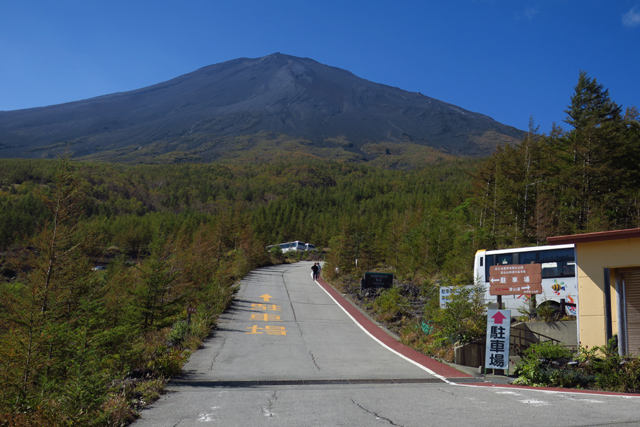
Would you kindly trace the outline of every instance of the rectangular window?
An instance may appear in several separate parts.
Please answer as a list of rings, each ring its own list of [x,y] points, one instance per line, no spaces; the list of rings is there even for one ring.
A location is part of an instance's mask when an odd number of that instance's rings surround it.
[[[513,264],[513,254],[502,254],[488,255],[486,256],[487,260],[485,272],[485,280],[488,281],[490,280],[490,267],[494,265],[509,265]]]
[[[538,251],[533,251],[529,252],[524,252],[519,254],[519,264],[526,264],[537,263],[538,261]]]
[[[544,251],[540,252],[539,257],[539,262],[542,263],[549,262],[570,261],[574,261],[574,249],[558,249],[556,250]]]
[[[561,271],[557,262],[547,262],[541,264],[541,272],[542,278],[561,277],[562,275]]]
[[[493,264],[494,266],[494,255],[486,255],[486,259],[485,276],[485,281],[489,281],[490,275],[490,268]]]
[[[513,264],[513,254],[497,254],[496,256],[495,254],[496,261],[496,265],[509,265]]]

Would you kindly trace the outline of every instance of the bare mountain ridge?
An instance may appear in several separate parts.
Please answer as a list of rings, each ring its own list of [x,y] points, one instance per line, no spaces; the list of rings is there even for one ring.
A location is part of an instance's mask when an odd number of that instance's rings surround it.
[[[371,160],[383,154],[393,153],[396,147],[421,146],[449,155],[488,156],[497,144],[516,141],[522,137],[522,131],[499,123],[489,117],[419,94],[364,80],[345,70],[324,65],[310,59],[277,54],[256,59],[242,58],[206,67],[163,83],[132,91],[107,95],[90,99],[45,107],[4,112],[0,112],[0,157],[50,158],[69,149],[75,157],[113,161],[152,161],[163,158],[167,161],[210,161],[236,156],[240,151],[253,149],[266,140],[289,142],[287,150],[302,150],[317,157],[338,157],[340,152],[347,153],[352,160]],[[387,147],[383,151],[372,149],[377,143]]]

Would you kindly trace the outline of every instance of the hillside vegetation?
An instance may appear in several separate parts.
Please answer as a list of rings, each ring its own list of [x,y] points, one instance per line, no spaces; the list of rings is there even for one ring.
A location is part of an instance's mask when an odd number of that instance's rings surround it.
[[[324,162],[285,163],[242,167],[217,165],[135,166],[80,163],[61,161],[1,160],[0,237],[3,281],[0,286],[0,379],[5,386],[0,391],[0,418],[11,424],[64,425],[68,422],[105,424],[132,417],[131,404],[142,405],[154,396],[165,377],[177,374],[188,355],[207,334],[232,297],[235,283],[251,268],[270,263],[264,246],[297,238],[324,247],[343,240],[350,249],[335,251],[353,269],[355,257],[360,259],[360,266],[386,265],[391,252],[407,277],[431,274],[462,274],[466,268],[456,260],[473,251],[473,233],[461,246],[453,243],[462,237],[452,230],[465,228],[469,221],[462,202],[474,162],[453,162],[404,173],[364,166]],[[191,327],[184,324],[187,305],[198,308]],[[403,240],[404,230],[421,227],[412,240]],[[432,246],[433,257],[425,257],[422,249]]]
[[[572,130],[553,129],[549,135],[539,135],[533,125],[524,141],[514,146],[504,146],[487,160],[442,160],[405,171],[335,161],[298,159],[267,164],[126,165],[44,160],[0,160],[0,382],[0,425],[114,425],[131,419],[133,406],[152,400],[165,377],[176,374],[192,349],[207,335],[233,295],[235,283],[252,268],[273,262],[264,249],[265,245],[299,239],[327,249],[328,272],[350,278],[372,270],[393,272],[399,281],[419,287],[441,281],[456,284],[473,283],[472,262],[476,249],[544,243],[547,236],[639,226],[640,216],[640,127],[635,109],[623,113],[600,84],[582,73],[567,114]],[[377,302],[376,307],[395,306],[400,296],[396,291]],[[191,325],[185,323],[187,305],[198,308]],[[467,335],[455,332],[456,340]]]

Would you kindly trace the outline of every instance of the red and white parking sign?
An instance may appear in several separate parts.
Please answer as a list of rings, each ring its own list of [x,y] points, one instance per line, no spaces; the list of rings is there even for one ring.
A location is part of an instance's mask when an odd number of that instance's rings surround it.
[[[486,349],[485,358],[485,369],[508,369],[509,365],[510,324],[511,321],[510,310],[503,310],[489,309],[487,317]]]

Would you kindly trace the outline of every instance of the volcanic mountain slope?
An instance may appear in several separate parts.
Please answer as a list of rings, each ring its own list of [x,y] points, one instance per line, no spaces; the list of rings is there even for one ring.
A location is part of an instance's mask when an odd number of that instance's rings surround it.
[[[363,161],[385,156],[413,156],[418,152],[442,156],[488,156],[498,144],[515,142],[522,137],[522,131],[499,123],[490,118],[429,97],[361,79],[347,71],[321,64],[316,61],[277,53],[257,59],[242,58],[206,67],[163,83],[137,90],[40,108],[0,112],[0,157],[49,158],[67,152],[74,157],[110,161],[141,162],[212,161],[220,159],[243,158],[258,161],[283,153]]]

